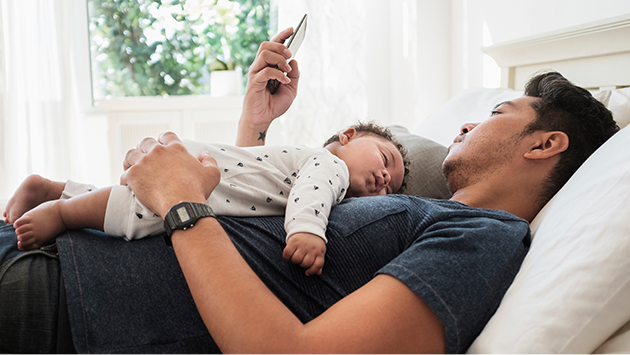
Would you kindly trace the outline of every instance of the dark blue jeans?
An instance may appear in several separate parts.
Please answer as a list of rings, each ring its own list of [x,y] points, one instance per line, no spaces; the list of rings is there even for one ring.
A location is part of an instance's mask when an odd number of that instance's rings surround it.
[[[16,244],[16,238],[11,225],[6,225],[0,221],[0,344],[0,353],[74,353],[67,310],[65,290],[55,242],[41,249],[28,252],[18,252]]]

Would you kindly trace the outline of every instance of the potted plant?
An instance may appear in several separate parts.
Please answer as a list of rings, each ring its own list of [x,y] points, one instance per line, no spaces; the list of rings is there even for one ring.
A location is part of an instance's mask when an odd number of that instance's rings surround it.
[[[240,21],[238,17],[241,13],[240,3],[236,1],[224,0],[190,0],[185,3],[185,9],[190,20],[202,19],[202,22],[211,24],[205,31],[211,45],[206,56],[208,58],[207,67],[210,73],[210,90],[211,96],[219,97],[223,96],[238,95],[242,94],[242,70],[238,66],[233,54],[233,44],[236,38]]]

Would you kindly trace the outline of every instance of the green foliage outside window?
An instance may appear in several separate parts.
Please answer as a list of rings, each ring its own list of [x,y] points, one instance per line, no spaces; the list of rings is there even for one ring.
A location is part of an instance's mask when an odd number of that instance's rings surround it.
[[[270,0],[88,0],[90,37],[95,92],[107,97],[204,94],[209,92],[210,86],[209,73],[213,70],[239,69],[246,73],[254,58],[260,43],[269,39],[276,29],[271,25],[272,19]]]

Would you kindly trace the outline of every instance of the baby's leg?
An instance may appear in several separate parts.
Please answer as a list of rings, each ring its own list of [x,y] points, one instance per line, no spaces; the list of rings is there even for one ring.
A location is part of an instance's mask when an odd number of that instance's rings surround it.
[[[3,215],[5,219],[5,224],[12,224],[25,213],[44,202],[59,199],[65,187],[65,183],[61,182],[52,181],[41,176],[37,175],[29,175],[18,188],[7,204],[5,211]]]
[[[18,250],[25,250],[35,249],[45,245],[52,239],[64,231],[70,229],[89,228],[103,230],[103,223],[108,199],[111,188],[103,188],[65,200],[48,201],[27,212],[13,223],[18,237]]]

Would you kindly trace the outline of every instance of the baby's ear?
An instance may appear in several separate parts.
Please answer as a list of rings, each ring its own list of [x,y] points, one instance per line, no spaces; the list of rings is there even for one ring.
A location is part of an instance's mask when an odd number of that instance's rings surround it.
[[[346,144],[357,136],[357,132],[355,128],[348,128],[348,129],[339,134],[339,140],[342,145]]]

